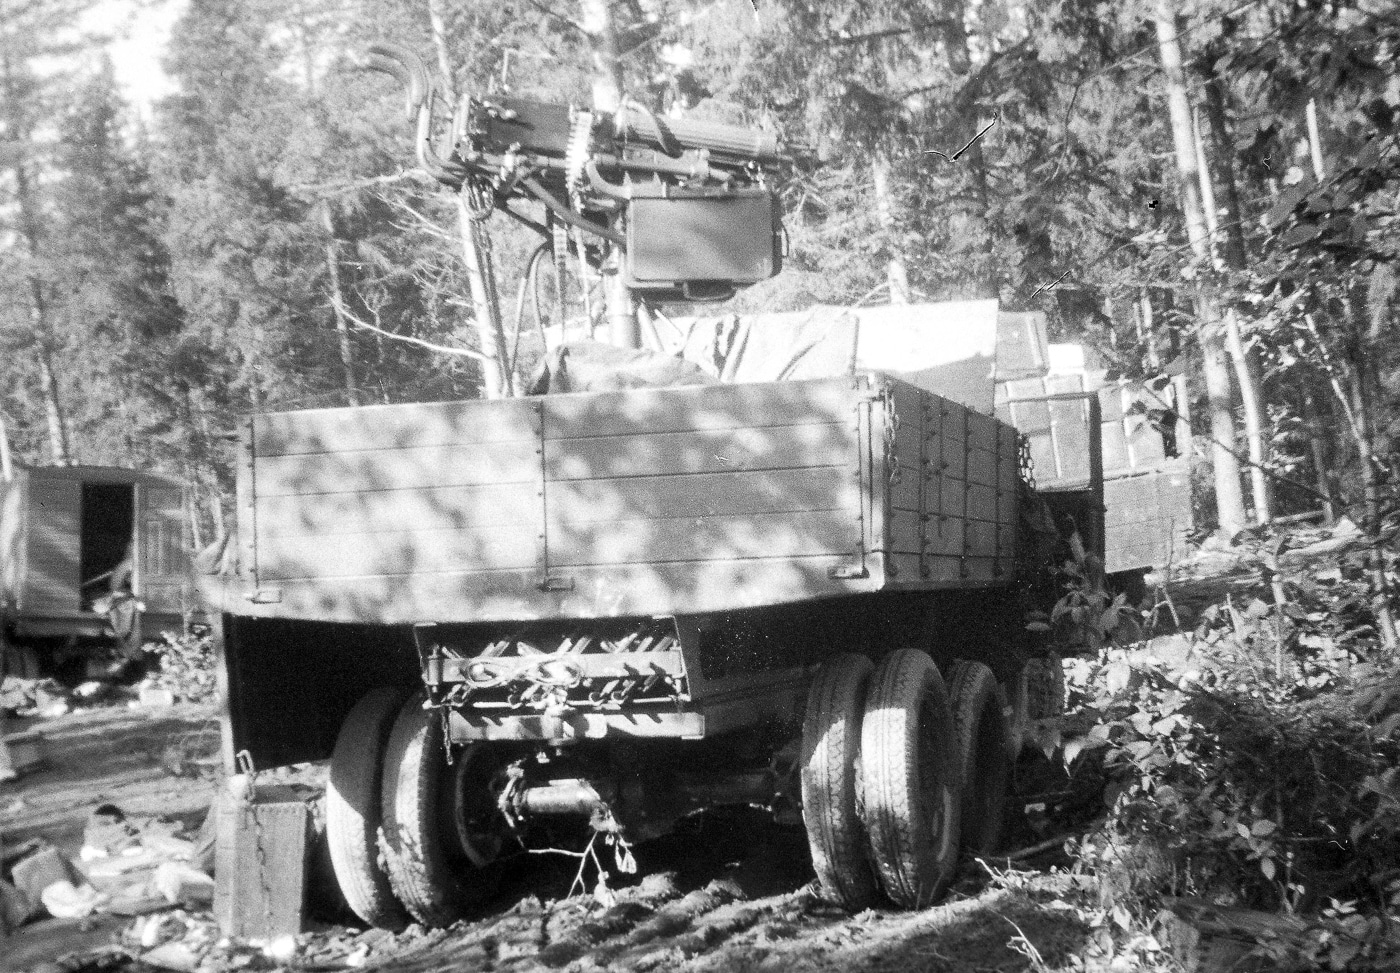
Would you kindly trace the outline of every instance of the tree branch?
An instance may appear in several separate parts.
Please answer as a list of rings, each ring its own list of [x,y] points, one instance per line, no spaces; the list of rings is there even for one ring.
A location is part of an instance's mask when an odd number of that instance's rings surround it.
[[[472,349],[442,345],[411,336],[398,334],[376,326],[367,322],[355,315],[339,300],[333,299],[332,303],[336,310],[344,316],[345,320],[354,326],[380,335],[384,337],[414,345],[439,353],[467,357],[480,361],[487,361],[486,356]]]
[[[424,181],[427,175],[420,169],[411,169],[392,175],[385,175],[356,180],[315,183],[304,183],[287,186],[288,191],[294,193],[304,193],[321,196],[332,196],[374,187],[412,181]]]
[[[907,26],[868,32],[863,34],[846,36],[837,36],[830,39],[832,46],[848,46],[931,30],[947,30],[955,24],[946,17],[934,20],[915,23]]]
[[[538,0],[527,0],[528,4],[540,12],[569,26],[586,36],[588,36],[581,23],[561,13]]]

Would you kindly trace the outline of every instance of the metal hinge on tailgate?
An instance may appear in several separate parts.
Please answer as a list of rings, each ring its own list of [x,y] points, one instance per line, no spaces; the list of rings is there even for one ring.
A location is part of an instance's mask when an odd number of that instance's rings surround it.
[[[869,572],[864,563],[851,563],[847,564],[834,565],[828,569],[828,576],[834,579],[861,579],[869,577]]]
[[[889,392],[885,383],[873,381],[870,375],[854,375],[857,462],[853,471],[860,497],[857,508],[855,531],[855,552],[849,561],[830,566],[827,571],[828,577],[835,580],[853,580],[869,578],[870,573],[866,563],[867,546],[866,541],[868,522],[873,512],[868,506],[872,467],[874,460],[872,453],[872,415],[877,403],[884,402]]]

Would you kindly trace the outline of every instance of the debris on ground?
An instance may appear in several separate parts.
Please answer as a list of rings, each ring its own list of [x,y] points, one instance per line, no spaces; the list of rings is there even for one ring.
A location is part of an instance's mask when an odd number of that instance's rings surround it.
[[[47,755],[44,738],[38,731],[29,731],[5,734],[0,722],[0,782],[14,779],[32,771],[44,764]]]
[[[0,685],[0,711],[9,711],[18,716],[29,717],[54,718],[65,714],[71,709],[70,692],[52,678],[24,678],[12,675],[6,677]]]
[[[128,818],[116,805],[104,804],[94,810],[84,830],[80,867],[47,842],[34,838],[3,856],[0,872],[0,929],[9,934],[46,915],[56,919],[82,919],[100,912],[121,916],[138,916],[179,906],[208,910],[214,899],[214,879],[197,865],[206,850],[200,840],[180,836],[181,824],[159,818]]]
[[[138,699],[134,701],[132,705],[152,709],[167,709],[175,704],[175,694],[168,688],[155,685],[143,685],[139,687]]]

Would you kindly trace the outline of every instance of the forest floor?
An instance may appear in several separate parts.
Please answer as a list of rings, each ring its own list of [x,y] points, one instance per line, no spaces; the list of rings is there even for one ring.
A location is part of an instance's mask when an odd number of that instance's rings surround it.
[[[755,813],[727,813],[695,819],[682,832],[637,848],[638,874],[603,897],[573,889],[577,861],[546,855],[519,860],[489,910],[448,930],[425,931],[415,927],[396,936],[318,921],[295,944],[295,961],[278,963],[255,950],[227,952],[227,963],[205,962],[201,969],[266,969],[278,965],[313,969],[456,970],[785,970],[1054,970],[1094,947],[1095,931],[1077,903],[1087,899],[1078,879],[1061,871],[1004,872],[968,862],[964,879],[944,904],[916,913],[872,911],[851,916],[815,899],[805,838],[798,829],[773,825]],[[44,768],[0,787],[6,845],[41,838],[77,862],[90,812],[106,803],[121,807],[130,820],[162,815],[196,830],[214,795],[213,777],[188,775],[188,763],[171,760],[171,741],[181,744],[183,759],[216,749],[214,713],[210,706],[179,706],[162,712],[105,706],[28,724],[43,731],[51,757]],[[130,938],[133,919],[99,913],[84,920],[40,920],[0,942],[0,971],[53,969],[50,963]],[[200,914],[180,913],[185,931],[211,921]],[[303,769],[299,779],[314,786],[323,770]]]
[[[326,970],[358,967],[419,973],[460,969],[513,971],[576,970],[814,971],[949,970],[1025,971],[1064,968],[1071,956],[1094,952],[1096,939],[1083,880],[1060,870],[1003,871],[1009,862],[967,863],[963,880],[943,904],[921,912],[871,911],[852,916],[815,898],[804,834],[798,829],[774,825],[758,813],[734,812],[694,818],[681,832],[637,848],[638,873],[600,897],[592,891],[570,895],[578,862],[558,855],[520,859],[485,913],[446,930],[428,931],[415,927],[397,936],[320,921],[296,941],[294,957],[279,963],[253,949],[229,948],[220,962],[211,955],[202,970],[286,967]],[[101,804],[115,804],[132,820],[161,816],[196,830],[208,809],[216,786],[211,775],[189,774],[190,759],[213,755],[217,742],[215,713],[209,705],[182,705],[165,711],[101,707],[26,724],[43,731],[50,757],[45,767],[0,787],[5,844],[10,847],[40,837],[77,863],[90,813]],[[0,971],[52,970],[53,962],[131,938],[132,918],[100,914],[81,920],[40,919],[0,942]],[[205,914],[182,912],[173,927],[189,933],[212,921]],[[302,768],[296,779],[317,787],[322,768]],[[1057,843],[1036,861],[1065,863]],[[1034,837],[1021,822],[1016,837]]]
[[[611,888],[597,889],[595,868],[578,884],[578,860],[550,854],[518,858],[488,909],[444,931],[412,927],[399,935],[327,921],[345,916],[324,903],[306,933],[284,944],[242,944],[220,940],[208,910],[167,910],[162,920],[97,914],[82,920],[41,920],[0,941],[0,973],[113,968],[145,958],[145,968],[210,971],[281,968],[322,972],[356,968],[424,973],[462,969],[514,971],[662,970],[767,971],[1021,971],[1179,969],[1180,946],[1127,927],[1102,906],[1095,879],[1067,854],[1065,840],[1085,831],[1104,812],[1100,793],[1070,794],[1075,785],[1061,765],[1036,756],[1021,762],[1008,833],[1009,858],[965,862],[960,879],[942,905],[914,913],[873,910],[850,916],[816,898],[804,835],[748,812],[710,814],[688,821],[679,833],[637,848],[638,874],[610,877]],[[208,809],[216,788],[217,716],[212,704],[181,704],[165,709],[134,708],[119,701],[9,728],[42,730],[50,757],[43,767],[0,787],[0,827],[7,848],[38,837],[77,863],[89,815],[101,804],[117,805],[132,819],[161,816],[194,833]],[[1258,585],[1258,574],[1224,554],[1203,560],[1170,585],[1172,605],[1189,628],[1204,607]],[[280,777],[312,789],[324,786],[324,767],[307,766]],[[167,940],[191,944],[186,951],[149,952]]]

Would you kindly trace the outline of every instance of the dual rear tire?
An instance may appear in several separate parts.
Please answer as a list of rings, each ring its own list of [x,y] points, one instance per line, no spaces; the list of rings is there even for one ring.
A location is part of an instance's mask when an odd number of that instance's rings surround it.
[[[906,648],[887,655],[877,667],[861,656],[841,655],[825,664],[810,690],[803,732],[802,797],[814,869],[826,895],[853,911],[878,904],[882,894],[901,908],[922,908],[939,899],[955,876],[960,847],[975,854],[989,854],[1000,836],[1010,772],[1010,753],[1002,693],[989,669],[979,663],[957,662],[951,669],[948,685],[927,653]]]
[[[498,880],[497,860],[503,845],[490,785],[498,767],[493,750],[480,745],[463,747],[450,765],[445,756],[442,722],[423,708],[423,694],[408,696],[394,688],[376,688],[360,700],[343,723],[333,755],[327,798],[327,831],[334,871],[349,906],[366,924],[397,931],[413,920],[432,927],[448,926],[493,892]]]

